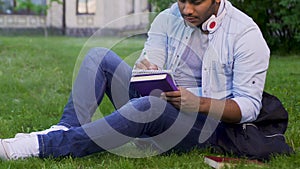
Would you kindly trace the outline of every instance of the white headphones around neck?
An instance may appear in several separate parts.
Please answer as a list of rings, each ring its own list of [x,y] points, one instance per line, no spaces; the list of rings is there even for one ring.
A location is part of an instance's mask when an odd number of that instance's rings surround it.
[[[202,30],[204,31],[208,31],[209,33],[213,33],[218,27],[226,13],[226,9],[224,8],[222,12],[217,17],[214,15],[213,15],[202,24]]]
[[[212,33],[216,30],[218,22],[215,15],[212,15],[211,17],[202,24],[202,29],[203,31],[207,31],[211,33]]]

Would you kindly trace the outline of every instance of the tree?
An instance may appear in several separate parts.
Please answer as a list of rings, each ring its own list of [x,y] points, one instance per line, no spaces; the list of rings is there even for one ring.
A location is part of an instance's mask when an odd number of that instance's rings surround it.
[[[252,17],[259,26],[263,33],[271,49],[275,51],[279,49],[280,51],[285,52],[296,51],[300,43],[300,12],[299,14],[300,6],[300,0],[264,0],[266,1],[256,0],[249,1],[241,0],[231,0],[232,3],[240,9]]]
[[[17,0],[17,4],[15,9],[16,11],[20,11],[25,10],[27,14],[37,14],[44,17],[45,22],[44,27],[44,34],[46,38],[48,36],[47,23],[47,18],[48,9],[52,7],[52,3],[57,2],[55,3],[62,4],[61,0],[49,0],[49,3],[46,3],[46,5],[36,4],[31,1],[33,0]]]
[[[176,0],[149,0],[149,2],[153,5],[156,12],[159,12],[169,7],[172,3],[176,2]]]

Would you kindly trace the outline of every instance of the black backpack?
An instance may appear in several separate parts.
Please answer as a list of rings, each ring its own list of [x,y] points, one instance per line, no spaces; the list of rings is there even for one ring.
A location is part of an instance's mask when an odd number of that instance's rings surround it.
[[[288,125],[288,112],[287,112],[278,98],[268,93],[264,92],[262,102],[262,108],[258,117],[256,121],[249,123],[235,124],[221,123],[224,127],[223,133],[221,135],[222,138],[218,140],[218,146],[227,154],[232,154],[236,155],[240,157],[245,157],[249,159],[254,159],[262,161],[270,160],[271,157],[275,155],[279,155],[283,154],[288,155],[294,152],[292,149],[286,142],[284,135]]]

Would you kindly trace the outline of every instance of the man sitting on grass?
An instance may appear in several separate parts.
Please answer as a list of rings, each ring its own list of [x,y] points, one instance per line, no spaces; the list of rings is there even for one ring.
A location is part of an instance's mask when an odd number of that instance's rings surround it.
[[[21,159],[31,157],[60,157],[67,156],[80,157],[118,147],[136,138],[151,138],[160,153],[171,151],[188,151],[195,148],[222,147],[228,138],[224,135],[226,124],[234,124],[252,122],[258,117],[262,105],[261,101],[269,62],[269,49],[258,27],[252,19],[234,7],[226,0],[178,0],[175,4],[158,15],[152,24],[142,53],[135,65],[134,69],[155,70],[171,70],[180,91],[165,92],[159,97],[149,96],[141,97],[130,85],[132,69],[113,52],[107,49],[95,48],[89,51],[82,64],[69,99],[59,123],[46,130],[27,134],[21,133],[17,134],[15,138],[1,139],[0,150],[1,159]],[[116,109],[112,114],[92,122],[91,118],[102,100],[104,94],[108,95]],[[268,152],[269,156],[275,152]],[[237,153],[233,149],[231,153]]]

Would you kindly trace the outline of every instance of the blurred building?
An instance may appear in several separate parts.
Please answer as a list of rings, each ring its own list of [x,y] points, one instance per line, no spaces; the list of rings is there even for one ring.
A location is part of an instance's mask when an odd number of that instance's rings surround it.
[[[50,4],[50,0],[31,0],[31,3],[24,1],[24,4],[18,4],[20,1],[12,0],[0,0],[0,29],[5,31],[40,30],[54,30],[66,35],[77,36],[89,36],[99,29],[101,29],[104,34],[114,34],[122,32],[143,29],[148,26],[149,21],[146,13],[150,12],[150,6],[147,0],[61,0],[61,3],[55,2]],[[44,10],[46,7],[51,7],[47,10]]]

